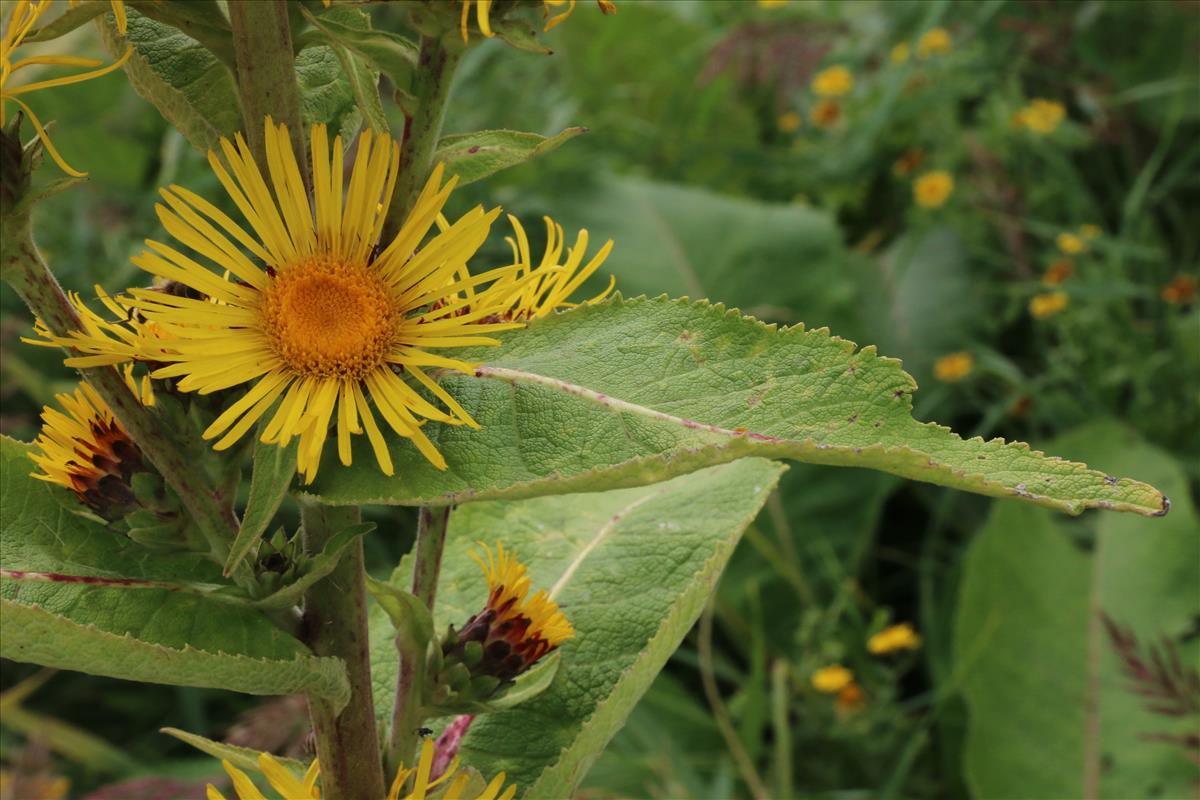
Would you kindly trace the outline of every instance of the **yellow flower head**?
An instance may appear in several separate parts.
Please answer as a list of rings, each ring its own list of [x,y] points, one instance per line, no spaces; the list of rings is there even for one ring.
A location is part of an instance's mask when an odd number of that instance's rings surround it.
[[[121,67],[133,52],[129,46],[122,57],[110,65],[80,73],[13,86],[12,75],[24,68],[35,65],[95,68],[102,64],[100,60],[71,56],[42,55],[13,60],[14,51],[30,33],[38,19],[50,5],[51,0],[16,0],[4,25],[4,31],[0,39],[0,127],[5,124],[5,109],[7,102],[12,101],[29,119],[48,154],[63,171],[75,177],[82,177],[87,174],[71,167],[58,152],[43,125],[33,111],[19,96],[36,91],[85,81],[105,75]],[[112,0],[113,12],[120,30],[124,34],[126,19],[123,0]]]
[[[489,594],[485,608],[471,618],[458,634],[458,642],[478,641],[483,645],[484,659],[481,671],[507,681],[528,669],[538,660],[555,649],[563,642],[574,637],[574,629],[556,603],[545,590],[540,590],[528,598],[531,582],[525,567],[512,552],[506,552],[501,544],[497,544],[495,553],[483,543],[479,543],[483,553],[472,552],[472,557],[480,566],[488,582]]]
[[[837,693],[853,682],[853,674],[850,670],[839,664],[835,664],[818,669],[811,677],[811,684],[819,692],[830,694]]]
[[[1062,253],[1069,255],[1075,255],[1083,252],[1087,250],[1088,246],[1084,239],[1074,233],[1066,232],[1058,234],[1055,241],[1058,248]]]
[[[1102,229],[1098,226],[1094,224],[1084,224],[1080,226],[1079,231],[1080,235],[1086,240],[1093,240],[1099,238],[1103,233]]]
[[[972,353],[961,351],[945,355],[937,359],[934,366],[935,377],[941,381],[949,383],[958,382],[964,379],[972,372],[974,361]]]
[[[430,780],[434,756],[434,741],[427,737],[423,742],[417,768],[407,769],[401,763],[387,795],[387,800],[421,800],[429,796],[429,790],[451,781],[439,800],[512,800],[518,790],[515,784],[504,788],[506,774],[502,772],[496,775],[481,793],[468,797],[465,793],[471,778],[470,773],[458,772],[459,760],[456,756],[442,776]],[[315,759],[301,778],[266,753],[260,753],[258,758],[259,768],[268,783],[283,800],[320,800],[320,789],[317,785],[320,769]],[[249,776],[226,760],[222,760],[222,766],[230,777],[238,800],[265,800],[265,796]],[[225,800],[224,796],[212,785],[208,784],[207,800]],[[401,793],[411,777],[412,781],[410,790],[402,798]]]
[[[1039,134],[1049,134],[1056,130],[1065,117],[1065,107],[1057,101],[1035,98],[1029,104],[1018,110],[1014,116],[1013,121],[1018,127],[1022,127]]]
[[[815,104],[810,112],[810,119],[814,125],[820,128],[829,128],[834,126],[841,118],[841,106],[836,100],[830,99],[822,99]]]
[[[849,69],[841,65],[836,65],[823,70],[815,75],[811,83],[814,93],[823,97],[837,97],[842,96],[850,92],[854,84],[854,78]]]
[[[943,55],[951,52],[952,46],[951,37],[946,29],[938,27],[929,30],[919,38],[916,49],[917,57],[923,60],[935,55]]]
[[[913,650],[919,648],[922,640],[909,623],[902,623],[888,627],[868,639],[867,648],[872,655],[881,655],[905,649]]]
[[[1064,292],[1058,291],[1035,295],[1029,302],[1029,312],[1035,319],[1044,319],[1059,313],[1069,305],[1069,296]]]
[[[490,21],[490,13],[494,0],[459,0],[462,4],[461,10],[460,29],[463,41],[469,41],[469,24],[471,7],[475,6],[477,27],[484,37],[490,38],[494,36]],[[549,31],[567,19],[573,11],[577,0],[542,0],[545,18],[544,31]],[[603,14],[611,15],[616,13],[616,7],[612,0],[597,0],[597,4]]]
[[[1196,300],[1198,285],[1197,278],[1191,275],[1179,274],[1163,287],[1161,295],[1164,301],[1170,304],[1183,306],[1190,305]]]
[[[246,390],[202,434],[219,450],[233,445],[260,419],[270,416],[261,440],[282,446],[298,438],[298,467],[307,482],[315,477],[331,421],[336,429],[337,450],[342,464],[351,464],[351,437],[365,432],[382,472],[393,475],[393,462],[375,414],[440,469],[446,462],[422,429],[425,420],[479,427],[470,416],[426,371],[429,367],[470,372],[474,365],[434,352],[443,349],[498,343],[486,334],[520,325],[496,320],[503,310],[493,293],[473,290],[517,269],[513,266],[470,277],[464,265],[482,244],[500,209],[474,208],[436,235],[428,236],[456,182],[436,167],[397,236],[388,243],[379,238],[399,167],[399,144],[367,131],[361,136],[348,188],[343,194],[343,150],[340,136],[330,145],[324,125],[312,127],[313,199],[311,206],[285,127],[266,120],[267,176],[263,175],[243,138],[220,141],[226,163],[210,152],[209,163],[249,227],[241,225],[198,194],[177,185],[163,190],[158,215],[167,232],[194,254],[152,240],[134,262],[149,273],[192,289],[201,299],[150,289],[131,290],[136,313],[161,336],[136,338],[136,359],[154,364],[153,378],[178,378],[177,389],[205,394],[247,384]],[[90,355],[120,361],[128,343],[78,335],[57,341],[86,355],[67,364],[82,364]],[[427,389],[435,403],[418,394],[417,386]]]
[[[36,478],[61,485],[73,491],[81,502],[108,520],[121,516],[134,502],[130,481],[134,472],[144,469],[141,453],[104,401],[89,383],[81,382],[74,392],[58,394],[55,398],[63,411],[46,406],[42,413],[43,428],[34,443],[35,450],[29,457],[43,472],[32,474]],[[131,366],[126,372],[126,380],[134,394],[154,402],[148,383],[139,387],[131,375]]]
[[[1069,259],[1061,258],[1051,264],[1043,275],[1041,281],[1044,286],[1051,287],[1060,285],[1072,276],[1075,270],[1074,263]]]
[[[516,270],[497,281],[490,290],[496,305],[503,307],[501,318],[508,320],[526,321],[547,315],[556,310],[578,306],[567,299],[600,267],[611,251],[613,243],[610,239],[584,266],[583,262],[588,242],[587,230],[580,230],[574,246],[568,248],[564,259],[565,238],[563,228],[544,216],[547,234],[546,249],[539,264],[534,266],[529,242],[522,225],[510,214],[508,218],[516,238],[505,237],[513,252],[513,260]],[[598,302],[607,297],[615,285],[615,276],[611,276],[608,287],[584,303]]]
[[[908,43],[904,42],[900,42],[893,46],[890,52],[890,61],[894,64],[898,65],[906,63],[910,57],[910,47]]]
[[[921,207],[932,209],[940,207],[945,203],[952,193],[954,188],[954,177],[949,173],[942,170],[934,170],[923,174],[917,178],[913,185],[914,200]]]
[[[783,133],[793,133],[800,129],[802,122],[802,117],[797,111],[788,111],[781,114],[777,120],[777,126]]]

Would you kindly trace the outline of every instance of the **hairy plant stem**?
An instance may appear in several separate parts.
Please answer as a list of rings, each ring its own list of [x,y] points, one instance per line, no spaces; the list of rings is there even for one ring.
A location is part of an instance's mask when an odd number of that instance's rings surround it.
[[[233,2],[228,5],[237,70],[237,82],[247,139],[259,167],[265,171],[268,163],[265,156],[264,117],[271,116],[275,123],[286,123],[305,186],[312,188],[300,112],[300,97],[286,0],[255,0],[255,2]]]
[[[351,691],[349,703],[339,712],[324,699],[309,695],[309,708],[315,734],[317,755],[321,765],[322,797],[338,800],[376,800],[385,796],[385,786],[374,714],[370,667],[363,546],[360,536],[347,550],[334,570],[315,584],[305,595],[304,629],[307,643],[316,655],[339,657],[346,665]],[[319,553],[337,532],[360,521],[362,512],[356,507],[333,507],[305,501],[302,506],[302,524],[304,547],[309,554]]]
[[[407,116],[401,149],[401,162],[403,169],[397,180],[382,230],[381,241],[390,242],[400,229],[425,183],[433,166],[432,159],[441,132],[451,83],[462,51],[439,38],[422,35],[417,68],[414,74],[412,90],[416,105],[412,114]]]
[[[146,458],[175,492],[201,531],[216,560],[223,563],[240,525],[232,509],[232,495],[222,493],[209,484],[204,473],[190,463],[159,417],[134,396],[117,370],[111,367],[96,367],[79,370],[104,400]],[[31,310],[53,334],[61,336],[82,328],[80,319],[33,242],[31,219],[26,215],[6,215],[3,224],[3,255],[0,259],[0,273]],[[234,573],[233,578],[241,586],[248,587],[254,584],[253,575],[246,567]]]
[[[389,772],[398,768],[401,763],[412,765],[418,737],[421,686],[417,685],[414,666],[403,657],[399,639],[396,641],[397,650],[401,655],[387,751],[387,767]],[[412,593],[433,612],[445,540],[451,508],[447,507],[420,507],[417,534],[414,550]]]

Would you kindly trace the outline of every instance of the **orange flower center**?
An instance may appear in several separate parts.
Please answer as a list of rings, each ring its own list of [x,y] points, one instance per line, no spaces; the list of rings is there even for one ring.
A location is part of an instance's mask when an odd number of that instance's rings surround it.
[[[264,328],[277,354],[293,370],[307,377],[361,379],[383,363],[395,338],[400,317],[388,286],[366,265],[349,265],[323,257],[282,268],[264,293]]]

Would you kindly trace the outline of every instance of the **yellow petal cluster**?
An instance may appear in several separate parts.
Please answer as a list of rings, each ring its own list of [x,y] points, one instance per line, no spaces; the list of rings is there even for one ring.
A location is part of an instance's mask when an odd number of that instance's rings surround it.
[[[1029,302],[1029,312],[1035,319],[1044,319],[1057,314],[1066,309],[1069,304],[1069,296],[1064,292],[1058,291],[1035,295]]]
[[[819,692],[830,694],[838,693],[853,682],[853,673],[845,667],[839,664],[834,664],[819,669],[811,675],[811,685]]]
[[[850,92],[854,85],[854,78],[849,69],[842,65],[836,65],[827,68],[817,73],[812,80],[811,85],[815,94],[822,97],[840,97]]]
[[[942,207],[952,194],[954,187],[954,180],[951,174],[942,170],[934,170],[923,174],[917,178],[913,185],[914,200],[920,207],[932,209]]]
[[[974,359],[971,353],[964,351],[947,354],[937,359],[934,365],[934,374],[939,381],[950,383],[959,382],[968,376],[973,371]]]
[[[1038,134],[1046,135],[1056,130],[1065,118],[1065,107],[1059,102],[1040,98],[1036,98],[1016,112],[1013,119],[1014,124]]]
[[[936,55],[944,55],[950,53],[952,49],[952,43],[950,35],[946,28],[936,27],[924,33],[917,41],[916,52],[918,59],[924,60]]]
[[[882,655],[901,650],[913,650],[919,648],[921,644],[921,638],[909,622],[890,626],[870,637],[867,644],[868,651],[874,655]]]

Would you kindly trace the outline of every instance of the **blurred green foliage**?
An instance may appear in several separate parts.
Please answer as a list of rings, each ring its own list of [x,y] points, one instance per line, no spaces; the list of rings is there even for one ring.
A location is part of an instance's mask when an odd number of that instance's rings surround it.
[[[1196,497],[1200,476],[1200,307],[1164,289],[1179,277],[1200,275],[1200,81],[1194,65],[1200,22],[1194,3],[790,2],[621,0],[616,17],[601,17],[588,2],[545,38],[553,57],[519,53],[494,40],[470,52],[458,74],[446,131],[506,128],[552,135],[574,124],[590,129],[552,154],[464,188],[455,202],[503,204],[537,240],[541,215],[617,245],[605,266],[626,295],[667,293],[720,300],[770,322],[823,327],[901,359],[923,387],[916,397],[918,418],[936,417],[964,434],[1042,442],[1089,422],[1118,420],[1067,440],[1063,453],[1117,473],[1131,449],[1172,474],[1173,493]],[[1030,768],[1028,761],[1004,762],[965,735],[1004,694],[1006,660],[1019,660],[1030,677],[1076,684],[1092,658],[1117,675],[1107,639],[1095,638],[1090,656],[1041,647],[1038,636],[993,635],[987,614],[1018,620],[1059,644],[1095,635],[1084,614],[1044,614],[1030,596],[986,595],[991,548],[1011,549],[1023,530],[1014,573],[1053,600],[1107,535],[1151,542],[1167,534],[1154,521],[1121,519],[1119,532],[871,473],[794,465],[732,560],[713,605],[713,626],[692,633],[590,774],[581,797],[749,797],[745,762],[774,797],[954,797],[1010,793],[996,774]],[[143,239],[162,235],[153,210],[157,188],[176,181],[210,198],[219,192],[205,161],[117,76],[35,96],[63,154],[91,173],[89,182],[44,204],[37,237],[63,284],[87,296],[96,282],[115,290],[144,279],[128,261]],[[190,778],[202,769],[188,750],[154,731],[164,724],[219,736],[253,700],[215,692],[144,686],[63,673],[24,704],[118,744],[147,772]],[[18,344],[32,320],[7,289],[2,298],[3,432],[29,440],[41,405],[72,382],[55,353]],[[1165,636],[1196,662],[1196,585],[1166,582],[1143,590],[1175,610],[1169,618],[1122,610],[1134,600],[1117,596],[1103,607],[1147,640]],[[1186,755],[1176,743],[1139,742],[1137,758],[1105,752],[1124,774],[1112,786],[1171,792],[1151,771],[1189,774]],[[410,512],[372,510],[382,532],[367,538],[374,570],[385,574],[412,540]],[[838,63],[856,78],[831,127],[814,124],[813,73]],[[879,657],[866,652],[868,636],[901,619],[914,622],[925,642],[919,652]],[[811,687],[811,673],[834,662],[851,668],[864,697],[855,709]],[[1153,724],[1114,676],[1098,689],[1108,725]],[[1043,763],[1061,742],[1042,742],[1036,796],[1072,791],[1076,762]],[[1035,97],[1061,103],[1066,118],[1048,134],[1017,126],[1013,117]],[[914,203],[913,179],[936,168],[954,176],[954,192],[938,209]],[[972,354],[970,372],[954,382],[935,378],[938,359],[957,350]],[[1067,689],[1035,697],[1059,721],[1079,712],[1078,697]],[[1038,320],[1028,310],[1034,295],[1064,291],[1070,300],[1061,312]],[[57,764],[84,790],[115,776],[65,759]],[[1062,253],[1055,239],[1086,224],[1100,229],[1080,253]],[[920,59],[919,37],[938,26],[949,32],[950,51]],[[376,28],[402,29],[400,7],[371,6]],[[2,756],[11,763],[27,747],[16,731],[2,730]],[[77,53],[100,48],[90,27],[69,39]],[[1065,259],[1071,275],[1052,287],[1045,273]],[[4,687],[32,673],[27,667],[5,664]],[[484,255],[504,259],[507,247],[495,236]],[[901,42],[910,50],[903,64],[891,56]],[[1088,439],[1122,438],[1108,449]],[[403,116],[388,107],[395,131]]]

